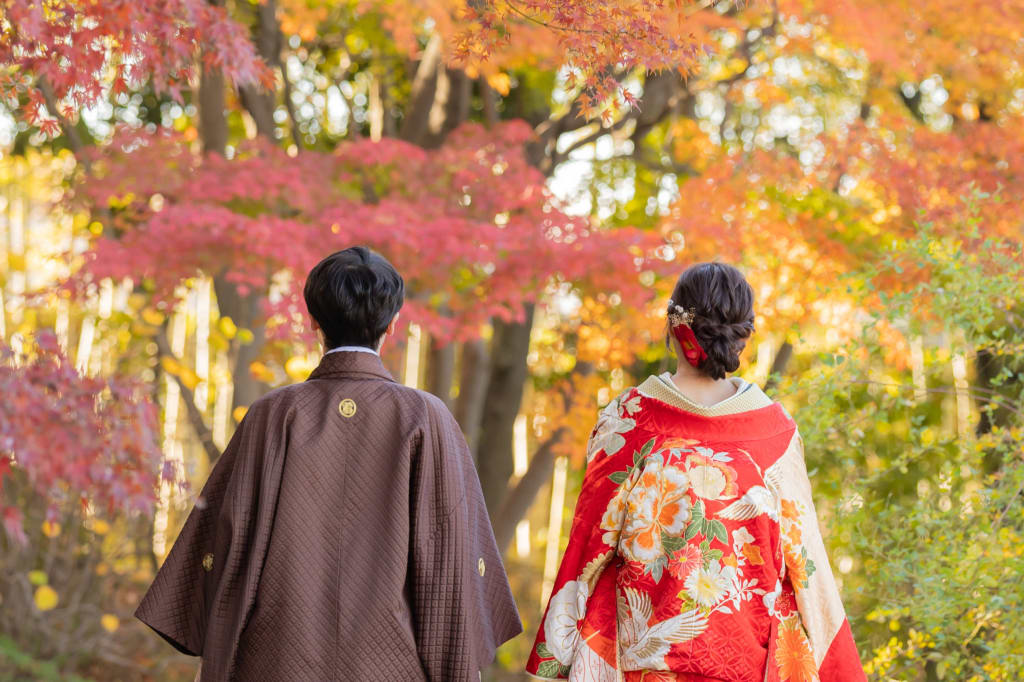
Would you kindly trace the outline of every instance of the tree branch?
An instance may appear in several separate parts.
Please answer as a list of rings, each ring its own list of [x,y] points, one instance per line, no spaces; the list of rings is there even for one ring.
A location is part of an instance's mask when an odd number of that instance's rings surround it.
[[[196,407],[194,392],[178,374],[167,372],[174,378],[178,385],[185,404],[189,420],[200,442],[207,454],[211,463],[216,461],[222,453],[214,442],[212,430],[207,426],[200,410]],[[168,357],[176,361],[177,359],[168,342],[165,329],[161,328],[155,336],[158,352],[158,357]]]
[[[498,548],[503,554],[513,537],[515,528],[519,521],[527,512],[538,492],[552,474],[556,454],[555,447],[569,431],[568,426],[561,426],[552,433],[537,449],[524,475],[515,484],[511,485],[497,514],[494,519],[494,530]]]
[[[36,84],[43,96],[48,113],[57,119],[68,141],[68,146],[77,158],[84,147],[81,137],[73,124],[61,113],[57,104],[54,92],[45,77],[41,76],[37,80]],[[89,169],[89,161],[78,158],[85,165],[87,172]]]
[[[688,164],[679,163],[674,161],[664,162],[652,159],[641,150],[638,146],[634,146],[634,151],[631,157],[636,163],[654,172],[666,174],[675,174],[676,176],[685,177],[694,176],[698,174],[696,170]]]

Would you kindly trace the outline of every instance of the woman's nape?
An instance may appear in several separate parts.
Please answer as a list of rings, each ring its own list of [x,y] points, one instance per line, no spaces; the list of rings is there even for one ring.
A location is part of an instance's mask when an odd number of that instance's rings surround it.
[[[671,378],[673,382],[683,395],[699,405],[708,406],[714,405],[734,395],[739,389],[737,383],[728,378],[718,379],[711,378],[689,364],[683,357],[681,348],[676,340],[672,338],[672,345],[679,359],[676,371]]]
[[[740,367],[739,357],[754,329],[754,292],[738,268],[723,263],[713,262],[693,265],[683,272],[678,279],[668,306],[668,327],[666,337],[678,358],[677,369],[672,378],[673,383],[684,395],[697,404],[711,406],[728,398],[740,391],[742,384],[727,378]]]

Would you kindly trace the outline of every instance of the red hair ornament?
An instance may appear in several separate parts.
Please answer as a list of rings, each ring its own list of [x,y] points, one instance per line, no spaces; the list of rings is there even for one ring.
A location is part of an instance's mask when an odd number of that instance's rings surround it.
[[[695,314],[692,308],[688,310],[672,303],[671,312],[667,315],[673,336],[679,343],[684,356],[687,362],[694,367],[697,368],[701,362],[707,358],[707,353],[700,345],[691,327]]]

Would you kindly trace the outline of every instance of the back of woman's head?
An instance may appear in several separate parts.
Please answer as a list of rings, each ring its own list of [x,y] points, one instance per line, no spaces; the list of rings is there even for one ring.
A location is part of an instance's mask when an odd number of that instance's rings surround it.
[[[672,314],[676,306],[694,314],[690,325],[696,339],[707,355],[696,366],[699,371],[712,378],[722,379],[739,368],[739,357],[754,329],[753,291],[739,270],[727,264],[713,262],[693,265],[681,274],[675,286],[667,312]]]

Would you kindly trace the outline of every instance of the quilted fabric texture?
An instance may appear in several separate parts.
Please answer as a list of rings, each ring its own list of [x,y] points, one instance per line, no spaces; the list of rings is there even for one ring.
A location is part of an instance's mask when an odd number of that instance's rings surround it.
[[[329,353],[306,382],[271,392],[250,409],[204,487],[178,539],[135,615],[184,653],[203,656],[201,681],[227,680],[479,680],[478,672],[492,660],[497,646],[521,632],[521,624],[493,536],[470,453],[455,420],[437,397],[396,384],[376,356],[362,352]]]

